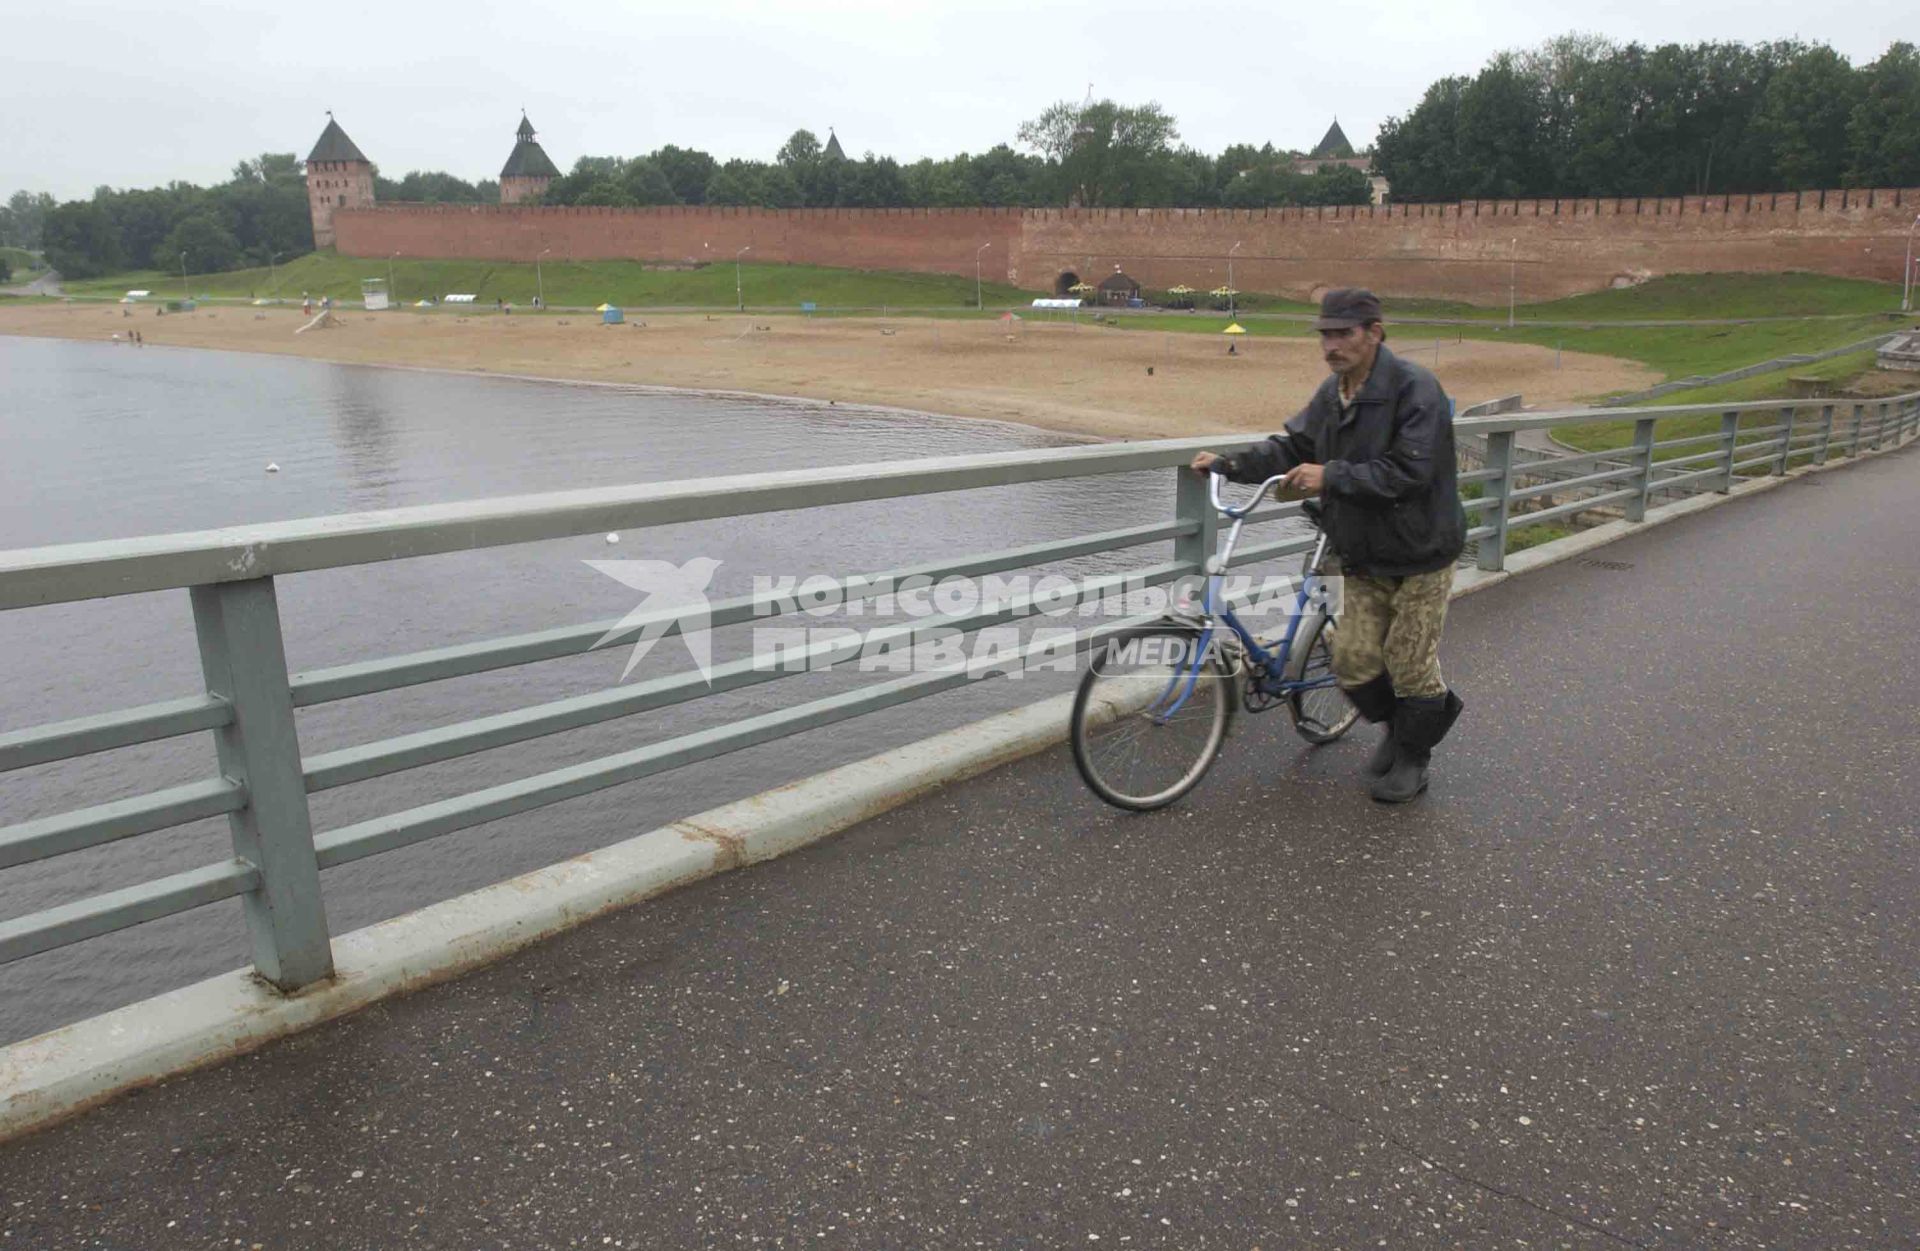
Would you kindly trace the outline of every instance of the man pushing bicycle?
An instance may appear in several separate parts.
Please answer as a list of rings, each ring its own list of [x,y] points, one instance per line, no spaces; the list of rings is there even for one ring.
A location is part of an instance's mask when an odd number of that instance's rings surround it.
[[[1332,666],[1345,692],[1365,719],[1387,725],[1386,733],[1368,764],[1373,799],[1406,803],[1426,789],[1432,749],[1445,737],[1464,706],[1444,681],[1437,655],[1457,560],[1463,548],[1466,522],[1459,499],[1450,402],[1433,373],[1388,351],[1380,301],[1366,289],[1338,289],[1325,295],[1315,327],[1331,374],[1281,433],[1231,457],[1203,451],[1194,457],[1192,470],[1255,484],[1283,472],[1282,488],[1317,498],[1332,552],[1326,574],[1342,577],[1342,608],[1332,638]]]

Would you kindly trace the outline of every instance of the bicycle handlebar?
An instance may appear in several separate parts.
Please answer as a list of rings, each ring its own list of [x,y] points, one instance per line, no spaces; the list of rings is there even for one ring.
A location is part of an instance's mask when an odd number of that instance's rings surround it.
[[[1244,505],[1236,509],[1222,500],[1222,485],[1228,480],[1218,470],[1209,468],[1209,486],[1211,502],[1215,510],[1236,521],[1250,513],[1271,488],[1283,478],[1284,474],[1272,476],[1258,486]]]

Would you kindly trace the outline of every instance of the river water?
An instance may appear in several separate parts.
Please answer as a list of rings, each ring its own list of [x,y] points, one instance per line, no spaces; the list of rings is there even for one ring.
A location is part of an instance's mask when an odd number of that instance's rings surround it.
[[[815,404],[345,366],[261,356],[0,337],[0,550],[542,491],[1068,444],[1072,439],[1016,425]],[[755,574],[847,574],[1114,528],[1170,515],[1169,474],[1010,487],[630,532],[616,548],[596,536],[283,577],[277,591],[293,671],[622,616],[636,593],[585,565],[586,560],[716,557],[715,597],[750,591]],[[337,868],[322,877],[330,926],[337,934],[645,831],[698,811],[1066,688],[1066,674],[989,682]],[[187,695],[202,689],[187,593],[181,590],[0,613],[0,732]],[[245,933],[235,900],[0,967],[0,1041],[16,1039],[245,964]],[[323,830],[711,726],[875,679],[836,673],[806,675],[314,795],[314,828]],[[306,755],[605,688],[620,679],[625,647],[302,710],[301,747]],[[0,920],[212,862],[231,854],[224,818],[164,831],[0,873]],[[0,775],[0,826],[214,776],[211,736],[203,734]],[[1072,575],[1164,558],[1164,546],[1052,566]],[[686,667],[684,643],[666,639],[634,676]]]

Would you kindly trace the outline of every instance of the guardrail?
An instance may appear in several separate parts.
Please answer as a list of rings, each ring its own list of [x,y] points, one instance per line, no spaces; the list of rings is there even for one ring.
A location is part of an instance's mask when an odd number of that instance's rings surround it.
[[[333,961],[319,875],[321,870],[954,688],[982,676],[968,666],[911,674],[460,796],[316,833],[307,803],[309,794],[789,676],[805,667],[760,668],[750,659],[632,684],[313,756],[300,752],[297,709],[588,652],[616,625],[609,620],[290,674],[282,638],[275,580],[317,570],[596,533],[1022,483],[1159,470],[1176,476],[1174,513],[1136,526],[837,580],[848,600],[873,598],[904,579],[974,576],[1171,543],[1167,558],[896,629],[901,639],[1020,620],[1050,609],[1199,575],[1216,529],[1201,480],[1178,470],[1200,449],[1238,450],[1256,440],[1209,438],[967,456],[480,501],[0,553],[0,610],[164,590],[186,590],[191,602],[205,689],[174,700],[0,734],[0,773],[202,731],[215,736],[216,777],[0,828],[0,870],[223,815],[229,820],[233,855],[210,865],[0,923],[0,964],[236,896],[243,900],[254,967],[264,979],[288,991],[330,976]],[[1920,394],[1848,406],[1828,402],[1617,410],[1463,419],[1456,425],[1487,437],[1487,465],[1460,475],[1478,519],[1470,531],[1482,569],[1501,569],[1514,530],[1613,503],[1638,521],[1657,494],[1730,490],[1739,475],[1893,445],[1920,432]],[[1515,431],[1631,421],[1629,445],[1528,466],[1512,460]],[[779,597],[742,596],[708,605],[705,629],[719,629],[776,613]],[[1244,548],[1240,565],[1302,553],[1312,539],[1295,535]],[[1584,485],[1609,488],[1591,499],[1524,512],[1530,499]],[[1657,422],[1698,420],[1719,413],[1716,432],[1657,439]],[[690,628],[673,609],[624,620],[627,630]],[[1544,466],[1591,468],[1576,478],[1527,487],[1522,480]],[[1145,620],[1135,616],[1076,631],[1076,646]],[[799,660],[831,661],[848,643],[814,643]],[[1297,515],[1292,503],[1262,509],[1254,524]],[[1028,645],[1023,657],[1060,646],[1057,639]]]

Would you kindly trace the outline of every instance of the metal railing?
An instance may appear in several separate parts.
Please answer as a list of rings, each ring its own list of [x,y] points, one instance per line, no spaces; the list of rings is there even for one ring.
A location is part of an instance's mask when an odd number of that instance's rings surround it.
[[[971,631],[1143,586],[1163,586],[1200,575],[1216,529],[1201,480],[1179,470],[1198,449],[1237,450],[1256,440],[1209,438],[978,455],[480,501],[0,553],[0,611],[152,591],[185,590],[190,598],[205,689],[167,702],[0,733],[0,773],[205,731],[215,737],[216,777],[0,828],[0,871],[224,814],[230,825],[232,855],[206,866],[0,922],[0,964],[236,896],[242,899],[255,969],[287,991],[330,976],[332,963],[321,870],[955,688],[982,675],[969,665],[881,681],[492,787],[316,833],[309,794],[791,676],[810,664],[766,668],[750,659],[643,681],[312,756],[300,752],[297,709],[586,653],[616,625],[606,620],[291,674],[284,652],[276,580],[359,564],[753,514],[1149,470],[1177,476],[1173,516],[1119,529],[837,580],[848,600],[876,597],[905,579],[980,575],[1171,543],[1171,553],[1117,573],[1083,576],[1066,586],[892,629],[904,640],[932,631]],[[1637,521],[1657,494],[1730,490],[1738,475],[1895,445],[1920,433],[1920,394],[1866,404],[1823,401],[1465,418],[1457,426],[1486,437],[1486,465],[1463,473],[1480,567],[1501,569],[1512,532],[1577,512],[1615,506]],[[1511,450],[1518,431],[1631,421],[1630,444],[1541,463],[1588,472],[1533,487],[1521,483],[1542,465],[1515,463]],[[777,595],[715,601],[702,628],[719,629],[782,611]],[[1305,552],[1313,539],[1292,534],[1242,551],[1241,566]],[[1657,422],[1721,414],[1717,432],[1656,439]],[[624,619],[626,630],[683,628],[682,609]],[[1145,619],[1115,618],[1073,633],[1077,646]],[[829,662],[857,642],[811,643],[798,661]],[[1298,504],[1257,512],[1255,524],[1296,516]],[[1594,493],[1527,512],[1529,505],[1572,490]],[[1059,647],[1059,639],[1029,643],[1022,657]]]

